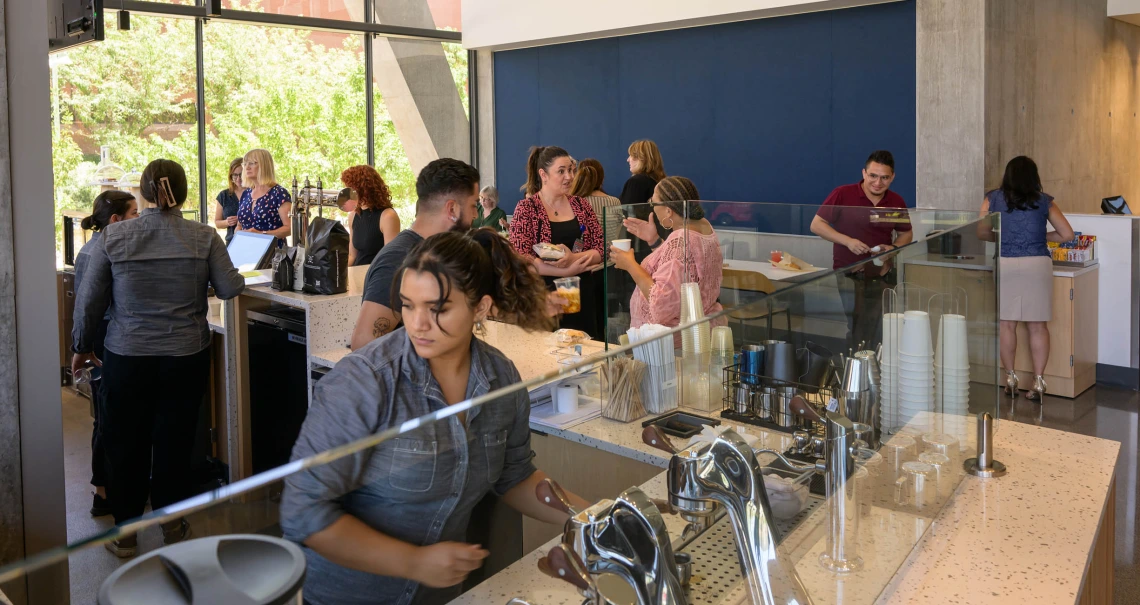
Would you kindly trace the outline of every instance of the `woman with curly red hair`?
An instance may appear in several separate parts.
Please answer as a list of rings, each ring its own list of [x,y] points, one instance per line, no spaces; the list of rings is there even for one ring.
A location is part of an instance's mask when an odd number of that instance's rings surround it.
[[[349,266],[365,266],[369,264],[386,243],[395,238],[401,230],[400,220],[392,205],[389,189],[375,169],[367,165],[359,165],[348,168],[341,173],[340,181],[348,188],[352,190],[352,199],[357,201],[357,207],[349,215],[347,222],[350,234]]]

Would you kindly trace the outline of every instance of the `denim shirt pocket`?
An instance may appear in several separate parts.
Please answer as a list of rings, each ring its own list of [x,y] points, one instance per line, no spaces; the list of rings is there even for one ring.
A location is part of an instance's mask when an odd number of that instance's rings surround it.
[[[426,492],[430,490],[433,484],[437,465],[437,441],[410,439],[395,439],[393,445],[389,483],[394,488],[412,492]]]
[[[502,473],[505,457],[505,453],[507,445],[508,430],[502,430],[500,431],[494,431],[484,434],[482,439],[487,460],[487,480],[492,484],[497,482]]]

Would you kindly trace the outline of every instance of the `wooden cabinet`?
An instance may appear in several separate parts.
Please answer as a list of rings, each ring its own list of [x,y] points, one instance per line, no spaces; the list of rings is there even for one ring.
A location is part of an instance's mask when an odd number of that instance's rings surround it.
[[[1098,267],[1054,275],[1052,296],[1053,318],[1048,324],[1051,343],[1049,360],[1044,370],[1049,395],[1074,398],[1095,384],[1098,340],[1097,329],[1098,307]],[[969,326],[969,352],[972,381],[990,384],[1004,384],[1004,372],[1000,372],[1000,359],[998,353],[998,308],[994,301],[994,284],[991,272],[987,270],[954,268],[913,263],[904,265],[904,281],[937,292],[946,293],[954,291],[964,293],[967,300],[966,313]],[[1015,365],[1021,389],[1033,386],[1034,377],[1027,327],[1023,324],[1018,327],[1018,341]]]
[[[1073,398],[1095,384],[1098,341],[1098,269],[1094,267],[1086,272],[1075,271],[1072,277],[1053,276],[1053,319],[1048,324],[1050,335],[1050,354],[1044,373],[1050,395]],[[1018,373],[1020,386],[1025,388],[1033,386],[1034,375],[1027,327],[1019,325],[1015,369]]]

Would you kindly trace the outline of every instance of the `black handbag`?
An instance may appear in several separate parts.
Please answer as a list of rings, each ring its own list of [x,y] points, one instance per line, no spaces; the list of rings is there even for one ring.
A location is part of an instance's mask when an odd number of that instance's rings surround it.
[[[295,261],[298,250],[294,246],[277,252],[273,261],[273,274],[271,286],[274,290],[285,291],[293,291],[295,278]]]
[[[317,217],[308,225],[309,244],[306,250],[303,267],[303,291],[307,293],[325,295],[343,293],[347,291],[348,249],[350,237],[344,226],[338,221]]]

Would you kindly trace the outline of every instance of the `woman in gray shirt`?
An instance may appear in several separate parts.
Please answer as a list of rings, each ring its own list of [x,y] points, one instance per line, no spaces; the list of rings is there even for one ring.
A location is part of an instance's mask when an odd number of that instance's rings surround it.
[[[398,605],[446,603],[460,594],[462,581],[490,554],[479,545],[463,544],[475,505],[490,491],[523,514],[550,523],[564,523],[567,516],[539,502],[534,489],[546,475],[533,467],[529,427],[529,396],[523,389],[408,432],[367,451],[287,477],[279,516],[285,536],[306,546],[308,567],[303,597],[311,605],[390,604]],[[315,386],[313,402],[293,451],[294,460],[312,456],[521,381],[517,369],[501,352],[473,336],[473,331],[493,312],[500,319],[531,329],[550,329],[544,283],[493,229],[480,229],[471,236],[452,231],[429,237],[408,256],[396,278],[401,284],[392,308],[399,308],[404,326],[351,353]],[[571,496],[576,506],[587,506],[579,497]]]
[[[75,256],[74,266],[75,288],[82,283],[91,249],[100,241],[103,229],[111,224],[138,217],[137,202],[132,194],[119,190],[108,190],[98,195],[92,203],[92,214],[82,220],[82,229],[92,231],[91,237]],[[106,498],[106,473],[100,423],[101,411],[103,403],[101,379],[94,379],[90,385],[94,423],[92,433],[92,476],[91,483],[95,488],[90,514],[97,517],[112,514]],[[93,345],[93,351],[98,358],[103,356],[105,336],[110,317],[107,312],[100,321]]]
[[[78,285],[73,333],[73,372],[90,362],[102,366],[103,393],[106,399],[101,422],[108,476],[106,490],[116,525],[142,515],[148,498],[156,510],[194,495],[189,478],[192,444],[200,406],[208,384],[210,332],[206,320],[208,287],[212,286],[220,299],[232,299],[244,289],[244,280],[230,262],[220,235],[210,226],[181,218],[180,210],[188,192],[184,168],[171,160],[155,160],[146,167],[140,179],[144,206],[138,219],[107,225],[100,239],[91,249],[82,283]],[[190,534],[185,520],[163,525],[165,543],[180,542]],[[109,308],[110,314],[102,361],[94,355],[94,341],[100,319]],[[106,545],[116,556],[129,557],[137,552],[135,535]]]

